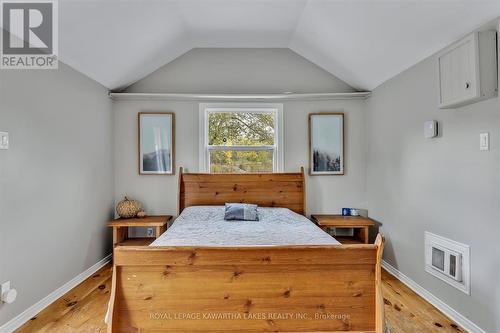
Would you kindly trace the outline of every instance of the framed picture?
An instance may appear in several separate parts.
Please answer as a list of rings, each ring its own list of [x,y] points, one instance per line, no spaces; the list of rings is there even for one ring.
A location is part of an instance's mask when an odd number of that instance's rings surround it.
[[[309,116],[309,171],[310,175],[344,175],[344,113],[311,113]]]
[[[146,175],[173,175],[175,172],[174,157],[174,113],[168,112],[141,112],[138,114],[139,160],[139,174]]]

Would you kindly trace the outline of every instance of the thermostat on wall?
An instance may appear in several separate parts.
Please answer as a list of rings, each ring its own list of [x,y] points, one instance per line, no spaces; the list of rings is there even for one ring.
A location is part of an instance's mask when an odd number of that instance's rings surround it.
[[[432,138],[437,137],[438,133],[438,125],[437,121],[432,120],[430,121],[426,121],[424,124],[424,137],[428,139]]]

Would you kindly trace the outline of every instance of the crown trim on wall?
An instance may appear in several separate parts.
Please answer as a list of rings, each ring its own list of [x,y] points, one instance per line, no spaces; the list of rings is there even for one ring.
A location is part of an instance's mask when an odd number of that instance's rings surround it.
[[[276,101],[281,100],[342,100],[365,99],[372,94],[368,91],[363,92],[341,93],[289,93],[267,94],[228,94],[206,93],[116,93],[110,92],[109,97],[114,100],[120,101],[133,100],[169,100],[206,101],[250,101],[267,101],[271,100]]]

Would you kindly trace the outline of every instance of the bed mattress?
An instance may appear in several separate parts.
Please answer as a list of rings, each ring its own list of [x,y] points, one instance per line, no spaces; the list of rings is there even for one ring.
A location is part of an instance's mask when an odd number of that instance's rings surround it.
[[[262,207],[258,208],[259,221],[224,221],[224,206],[193,206],[185,209],[169,229],[153,242],[150,246],[263,246],[296,245],[339,245],[340,243],[304,217],[285,208],[268,208]]]

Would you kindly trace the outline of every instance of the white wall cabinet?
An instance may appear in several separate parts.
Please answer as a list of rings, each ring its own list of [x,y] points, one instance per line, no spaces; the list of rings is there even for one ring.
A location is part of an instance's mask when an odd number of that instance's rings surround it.
[[[453,108],[473,103],[477,101],[497,96],[498,85],[497,72],[497,54],[496,31],[484,31],[474,33],[451,45],[436,55],[438,84],[439,108]]]

